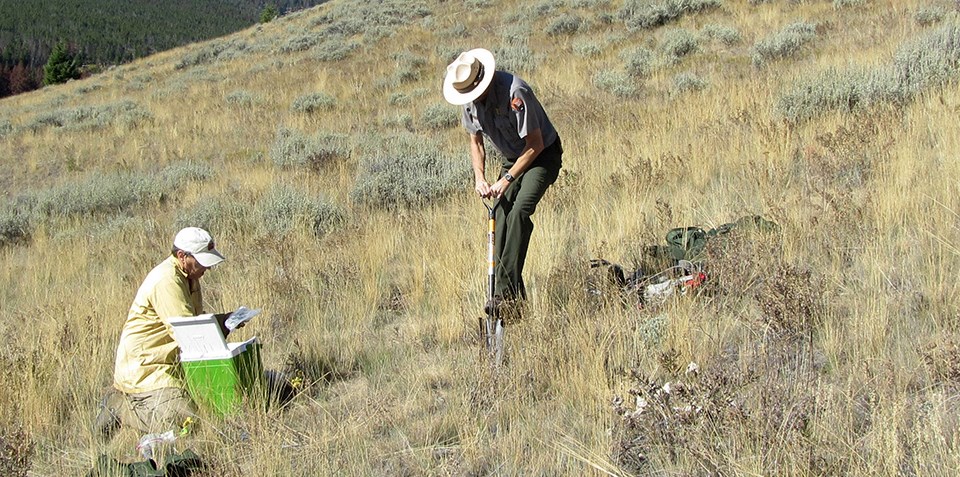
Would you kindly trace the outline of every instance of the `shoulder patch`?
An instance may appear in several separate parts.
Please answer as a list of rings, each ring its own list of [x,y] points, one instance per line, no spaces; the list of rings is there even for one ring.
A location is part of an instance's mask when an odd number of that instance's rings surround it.
[[[525,108],[524,102],[519,98],[513,98],[510,104],[511,108],[515,111],[519,112],[523,112]]]

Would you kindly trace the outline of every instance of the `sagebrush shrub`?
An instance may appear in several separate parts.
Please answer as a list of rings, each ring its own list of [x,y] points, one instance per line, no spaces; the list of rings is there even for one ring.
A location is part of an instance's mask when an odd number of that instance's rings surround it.
[[[138,103],[128,100],[124,100],[114,103],[110,103],[98,106],[82,106],[74,108],[56,110],[39,114],[26,126],[30,129],[37,132],[50,127],[68,130],[98,130],[116,124],[130,129],[153,119],[153,115],[148,110]]]
[[[545,33],[552,36],[565,35],[569,35],[577,33],[584,26],[584,20],[577,14],[568,13],[559,16],[550,22],[545,29]]]
[[[320,132],[311,138],[297,130],[281,127],[269,151],[270,156],[274,164],[279,167],[308,167],[314,170],[318,170],[327,164],[349,156],[349,150],[346,136],[327,132]]]
[[[593,80],[594,85],[599,89],[610,93],[619,97],[632,97],[637,95],[639,90],[632,78],[623,72],[612,70],[601,70],[594,75]]]
[[[422,122],[428,129],[441,129],[450,128],[459,125],[460,121],[460,117],[459,108],[453,108],[446,104],[437,103],[429,106],[425,109],[422,115]]]
[[[13,209],[9,209],[0,212],[0,248],[25,241],[29,238],[32,230],[32,224],[28,215],[20,211]]]
[[[708,24],[703,27],[703,34],[708,37],[719,41],[725,45],[730,46],[734,45],[740,42],[742,38],[740,31],[733,27],[724,25]]]
[[[200,227],[210,231],[215,234],[221,233],[225,230],[243,230],[248,226],[247,221],[250,214],[250,207],[248,202],[236,197],[226,196],[216,196],[212,197],[203,197],[191,206],[178,209],[174,224],[177,229],[192,226]]]
[[[11,134],[15,130],[12,124],[9,120],[4,118],[5,119],[0,119],[0,138]]]
[[[336,105],[336,99],[327,93],[319,92],[314,92],[297,97],[292,103],[291,108],[294,112],[305,113],[309,114],[319,111],[332,110]]]
[[[332,38],[322,42],[311,50],[312,57],[320,61],[328,62],[337,61],[347,58],[354,50],[360,47],[360,43],[354,40],[346,40],[342,38]]]
[[[169,167],[157,173],[127,172],[119,172],[93,175],[87,178],[72,181],[41,191],[36,197],[36,210],[43,216],[70,216],[115,213],[146,203],[166,200],[171,194],[187,183],[207,180],[213,172],[208,165],[196,163],[181,163]]]
[[[631,77],[638,78],[647,78],[656,68],[656,55],[651,51],[642,47],[638,47],[633,49],[625,51],[620,55],[624,61],[627,72]]]
[[[804,47],[814,40],[816,36],[816,24],[805,22],[795,22],[759,41],[754,45],[752,59],[755,66],[760,67],[768,61],[782,59],[798,55]]]
[[[946,14],[945,10],[938,6],[926,6],[918,9],[913,16],[914,20],[918,25],[925,26],[929,26],[941,22]]]
[[[679,94],[694,91],[702,91],[708,86],[708,82],[704,79],[695,73],[685,72],[674,76],[673,83],[672,93]]]
[[[305,193],[290,186],[278,184],[272,187],[268,192],[258,203],[258,209],[262,227],[272,235],[284,236],[300,228],[311,230],[316,236],[320,236],[330,231],[344,220],[345,214],[341,209],[323,197],[311,197]]]
[[[777,99],[776,111],[787,120],[795,122],[802,121],[833,111],[855,112],[882,103],[901,103],[907,99],[891,74],[886,69],[875,69],[853,68],[842,70],[831,68],[813,77],[802,80]]]
[[[371,140],[360,160],[356,182],[350,194],[352,201],[363,206],[390,208],[414,206],[430,203],[464,186],[469,180],[469,163],[461,157],[450,158],[442,153],[437,142],[426,137],[403,133]]]
[[[899,87],[903,89],[906,94],[913,95],[929,87],[942,86],[948,82],[955,79],[960,71],[960,23],[953,22],[905,43],[897,50],[893,62],[893,76]]]
[[[599,55],[603,50],[602,46],[599,41],[583,39],[578,39],[573,42],[571,46],[574,53],[582,57],[590,57]]]
[[[618,13],[619,17],[631,31],[654,28],[668,23],[688,14],[696,13],[716,8],[722,5],[721,0],[665,0],[661,2],[654,3],[649,0],[625,0]]]
[[[675,60],[692,53],[698,51],[700,41],[696,34],[684,29],[674,29],[664,33],[659,46],[666,56]]]
[[[237,90],[227,94],[223,99],[229,104],[240,106],[251,106],[256,103],[255,96],[250,92],[243,90]]]

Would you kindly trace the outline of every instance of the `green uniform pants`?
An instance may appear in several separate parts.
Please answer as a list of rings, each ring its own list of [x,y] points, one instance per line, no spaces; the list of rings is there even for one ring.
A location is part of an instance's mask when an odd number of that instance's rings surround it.
[[[540,153],[530,168],[518,177],[507,189],[499,201],[496,214],[495,246],[497,257],[495,294],[505,299],[526,299],[526,291],[522,275],[528,248],[534,227],[531,217],[548,187],[556,181],[562,165],[562,146],[559,136],[555,142]],[[509,161],[502,166],[501,177],[513,165],[513,161]]]

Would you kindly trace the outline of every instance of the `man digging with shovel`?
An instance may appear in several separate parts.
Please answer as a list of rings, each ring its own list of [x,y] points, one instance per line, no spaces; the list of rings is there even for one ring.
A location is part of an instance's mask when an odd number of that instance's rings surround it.
[[[520,78],[509,73],[495,70],[495,59],[490,51],[478,48],[460,54],[447,68],[443,86],[444,97],[451,104],[462,106],[462,123],[470,135],[470,151],[475,180],[475,191],[483,198],[497,199],[495,241],[497,263],[494,295],[485,305],[485,313],[515,319],[520,317],[521,303],[527,298],[522,273],[534,225],[531,218],[546,190],[557,179],[562,163],[562,148],[560,138],[530,86]],[[485,179],[485,149],[483,136],[490,140],[505,157],[497,182],[490,184]]]

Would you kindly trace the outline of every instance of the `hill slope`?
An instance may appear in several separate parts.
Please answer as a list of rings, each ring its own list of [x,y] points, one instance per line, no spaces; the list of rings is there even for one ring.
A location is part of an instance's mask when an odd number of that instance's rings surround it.
[[[895,475],[948,475],[957,467],[958,289],[949,272],[958,268],[960,153],[956,124],[960,23],[950,2],[866,0],[792,2],[559,0],[520,5],[504,2],[335,1],[215,40],[153,55],[86,79],[0,101],[0,291],[0,378],[0,464],[8,474],[75,475],[87,470],[98,453],[132,460],[137,436],[129,431],[104,448],[96,445],[89,429],[102,388],[110,383],[116,341],[134,291],[149,269],[163,258],[178,227],[195,224],[211,229],[228,261],[204,277],[206,308],[220,312],[244,305],[264,309],[235,339],[259,336],[265,365],[303,380],[301,392],[284,410],[251,404],[227,419],[206,416],[201,427],[181,444],[203,454],[212,475]],[[501,65],[531,82],[564,139],[564,172],[541,203],[525,275],[532,295],[523,321],[507,326],[508,364],[495,372],[479,357],[476,330],[484,295],[486,212],[470,190],[466,136],[439,91],[445,65],[459,52],[479,45],[492,49]],[[639,307],[636,293],[612,288],[587,262],[599,257],[653,273],[666,270],[647,253],[671,228],[696,225],[709,229],[755,214],[780,226],[773,234],[742,225],[711,240],[703,258],[708,278],[703,288]]]

